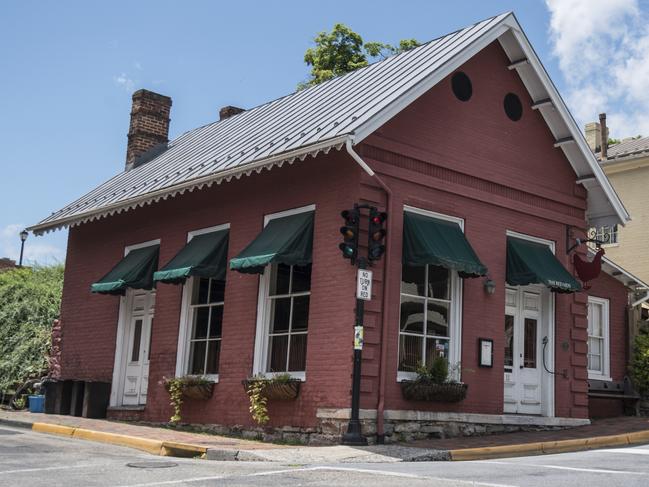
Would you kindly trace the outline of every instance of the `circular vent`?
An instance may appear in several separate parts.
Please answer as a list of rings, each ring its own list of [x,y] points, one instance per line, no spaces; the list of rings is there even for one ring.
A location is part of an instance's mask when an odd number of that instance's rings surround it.
[[[454,94],[459,100],[463,101],[467,101],[471,98],[472,94],[472,84],[470,78],[463,72],[458,72],[453,75],[452,80],[452,89]]]
[[[513,121],[517,121],[521,119],[523,111],[522,103],[517,95],[512,93],[508,93],[504,99],[504,108],[505,112],[509,119]]]

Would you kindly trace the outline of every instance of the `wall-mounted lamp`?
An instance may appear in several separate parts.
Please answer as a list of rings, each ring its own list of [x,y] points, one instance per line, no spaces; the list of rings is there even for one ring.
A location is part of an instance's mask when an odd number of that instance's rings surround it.
[[[496,289],[496,285],[494,281],[489,277],[487,277],[484,282],[484,289],[487,294],[492,295],[494,294]]]

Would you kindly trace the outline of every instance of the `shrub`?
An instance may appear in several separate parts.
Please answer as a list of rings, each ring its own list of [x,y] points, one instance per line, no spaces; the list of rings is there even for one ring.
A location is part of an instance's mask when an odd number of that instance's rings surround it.
[[[641,394],[645,395],[649,394],[649,333],[645,332],[638,335],[635,340],[634,347],[634,352],[631,364],[631,373],[635,387]]]
[[[46,373],[48,366],[48,357],[51,341],[51,328],[53,320],[59,317],[63,278],[63,265],[46,266],[38,266],[31,268],[17,268],[0,273],[0,390],[6,390],[29,379]]]

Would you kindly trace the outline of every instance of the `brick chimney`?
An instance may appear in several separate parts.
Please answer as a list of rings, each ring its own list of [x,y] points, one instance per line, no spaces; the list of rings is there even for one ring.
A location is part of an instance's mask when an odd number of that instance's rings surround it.
[[[151,149],[162,144],[168,144],[170,113],[172,102],[171,98],[145,89],[140,89],[132,94],[132,106],[126,157],[126,170],[132,169],[136,164],[138,158]]]
[[[599,122],[590,122],[585,125],[585,137],[588,144],[591,150],[595,153],[599,152],[601,148],[601,128]]]
[[[219,111],[220,120],[223,120],[229,118],[242,112],[246,110],[243,109],[238,107],[232,106],[224,106],[226,107],[222,107]]]
[[[603,160],[607,159],[607,153],[609,134],[608,129],[606,123],[606,113],[600,113],[599,116],[600,134],[601,142],[601,155],[600,159]]]

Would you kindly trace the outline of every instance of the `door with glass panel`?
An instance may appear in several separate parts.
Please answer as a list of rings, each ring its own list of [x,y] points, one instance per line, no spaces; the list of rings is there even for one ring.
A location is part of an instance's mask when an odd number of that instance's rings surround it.
[[[155,304],[155,291],[132,291],[127,296],[127,316],[125,330],[126,361],[122,395],[122,405],[142,405],[146,404],[149,370],[151,334],[151,329]]]
[[[542,333],[541,323],[542,311],[542,297],[541,290],[529,285],[528,287],[507,287],[506,292],[505,325],[504,384],[504,413],[533,414],[542,414],[541,371],[543,366],[541,353]]]

